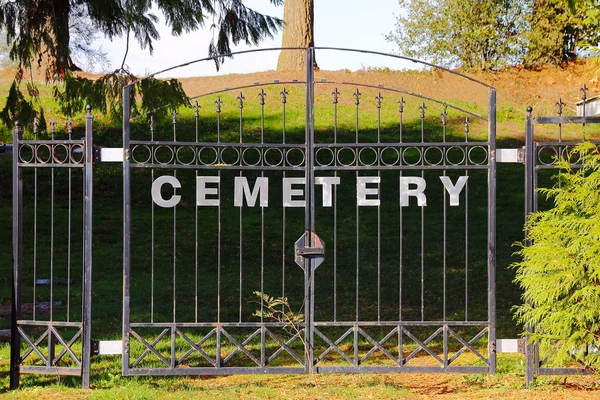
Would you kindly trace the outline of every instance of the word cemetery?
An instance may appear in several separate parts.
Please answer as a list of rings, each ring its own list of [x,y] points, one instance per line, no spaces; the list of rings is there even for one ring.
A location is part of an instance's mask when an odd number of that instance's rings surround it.
[[[257,178],[251,190],[247,177],[235,177],[234,184],[234,207],[242,207],[244,198],[248,207],[254,207],[258,199],[260,207],[269,207],[269,178],[265,177]],[[426,191],[426,180],[420,177],[410,176],[401,176],[399,180],[400,206],[405,207],[409,206],[410,197],[416,197],[418,206],[423,207],[427,205]],[[196,205],[201,206],[220,206],[219,189],[221,177],[217,176],[197,176],[196,181]],[[379,187],[382,178],[378,176],[361,176],[356,178],[357,205],[362,206],[380,206]],[[306,201],[303,197],[306,180],[300,177],[282,178],[282,199],[284,207],[306,207]],[[181,201],[181,195],[175,194],[168,198],[163,197],[162,190],[164,185],[170,185],[172,189],[181,189],[181,183],[175,176],[166,175],[158,177],[153,183],[151,192],[154,203],[163,208],[173,208]],[[450,198],[450,206],[459,206],[459,197],[468,180],[468,176],[460,176],[454,184],[448,176],[438,176]],[[332,207],[332,199],[333,185],[340,185],[340,177],[315,177],[315,185],[322,185],[322,207]]]

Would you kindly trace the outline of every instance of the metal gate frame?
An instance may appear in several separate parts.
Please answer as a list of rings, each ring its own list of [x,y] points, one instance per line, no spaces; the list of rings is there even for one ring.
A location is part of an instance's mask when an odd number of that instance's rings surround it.
[[[466,122],[466,141],[462,142],[465,164],[441,165],[433,164],[385,166],[391,170],[413,169],[462,170],[476,169],[486,171],[488,184],[487,237],[487,321],[473,321],[428,320],[412,321],[362,321],[357,317],[357,321],[315,321],[315,271],[324,258],[323,244],[315,231],[315,171],[359,171],[363,166],[328,166],[319,164],[315,159],[317,149],[341,147],[339,143],[316,143],[314,122],[315,108],[315,80],[313,64],[315,50],[350,51],[418,61],[404,57],[369,51],[323,47],[290,49],[306,52],[306,74],[305,143],[287,147],[301,149],[305,154],[305,165],[288,169],[304,172],[305,188],[304,233],[296,244],[295,257],[304,274],[304,304],[305,320],[302,331],[287,342],[281,341],[269,332],[269,327],[278,325],[265,323],[246,325],[258,329],[251,337],[261,337],[262,344],[260,360],[256,359],[257,367],[223,367],[217,350],[214,368],[176,368],[175,337],[179,333],[176,323],[139,325],[164,328],[161,336],[171,333],[171,360],[166,359],[167,369],[130,369],[130,336],[133,326],[130,321],[131,235],[131,144],[130,86],[125,87],[123,93],[123,147],[115,150],[111,160],[102,160],[102,150],[95,155],[93,143],[93,118],[89,106],[86,111],[85,139],[72,141],[70,123],[67,128],[68,139],[35,140],[23,140],[23,131],[18,125],[13,134],[13,307],[11,325],[11,390],[19,387],[20,373],[37,373],[61,375],[81,375],[84,389],[90,385],[90,358],[94,353],[91,333],[93,161],[123,161],[123,302],[122,375],[157,374],[168,375],[255,373],[414,372],[496,372],[495,240],[496,176],[496,93],[494,88],[461,74],[440,68],[486,87],[488,91],[488,140],[484,142],[468,142],[468,118]],[[23,168],[35,169],[44,168],[82,169],[83,173],[83,207],[82,312],[81,321],[29,320],[22,320],[23,232]],[[268,334],[279,344],[281,352],[288,352],[300,363],[296,367],[267,367],[264,343]],[[354,358],[345,357],[351,366],[318,366],[319,361],[327,352],[342,353],[337,344],[353,333]],[[455,358],[470,350],[484,362],[484,366],[452,366]],[[365,357],[379,350],[394,362],[392,366],[374,366],[362,365]],[[405,363],[420,351],[430,354],[440,363],[434,366],[414,366]],[[206,325],[213,327],[218,350],[221,336],[226,336],[243,353],[245,343],[238,343],[223,329],[224,324],[217,322]],[[422,158],[428,143],[383,143],[379,141],[371,146],[379,149],[389,146],[399,147],[400,153],[409,146],[417,146]],[[485,148],[486,160],[483,164],[469,165],[467,152],[473,147]],[[461,337],[452,328],[456,326],[483,326],[483,330],[471,339]],[[420,340],[409,332],[410,327],[434,327],[437,331],[426,340]],[[391,356],[382,345],[393,335],[399,335],[399,358]],[[348,329],[339,339],[329,339],[318,329],[333,326]],[[364,329],[371,326],[392,329],[384,339],[372,339]],[[288,346],[299,334],[304,336],[304,354],[298,357]],[[21,326],[41,326],[45,333],[34,341],[23,332]],[[405,334],[418,346],[407,358],[402,353],[402,338]],[[360,338],[366,339],[373,347],[363,359],[359,359],[357,351]],[[443,353],[438,357],[427,345],[434,339],[441,336],[443,340]],[[487,334],[487,359],[474,348],[474,343]],[[35,352],[45,365],[23,366],[24,358]],[[464,347],[450,358],[448,343],[451,336]],[[322,354],[315,354],[314,345],[318,335],[329,346]],[[63,339],[57,330],[62,328],[78,329],[78,333],[69,340]],[[397,93],[409,94],[475,115],[463,109],[414,93],[392,90]],[[58,364],[65,355],[73,359],[77,367],[64,367]],[[55,148],[65,148],[68,155],[64,160],[55,156]],[[437,149],[448,149],[457,143],[456,142],[435,143]],[[40,148],[50,149],[49,159],[37,157]],[[22,149],[32,149],[32,160],[23,158]],[[72,345],[81,343],[81,357],[75,354]],[[75,160],[73,151],[80,148],[83,158]],[[24,353],[20,353],[23,339],[30,346]],[[63,349],[59,355],[53,354],[57,342]],[[362,169],[383,170],[382,166],[378,164]],[[423,102],[420,121],[423,127],[425,107]],[[186,339],[193,349],[199,349],[199,344]],[[146,342],[146,350],[153,353],[153,345]],[[48,354],[44,355],[40,346],[47,346]],[[357,140],[354,152],[362,149]],[[235,54],[269,50],[265,49],[240,52]],[[359,94],[357,89],[356,101],[357,111]],[[441,116],[445,130],[445,115]]]
[[[600,116],[585,116],[585,106],[587,89],[584,84],[582,89],[583,111],[583,116],[562,116],[564,102],[560,98],[557,103],[557,116],[533,116],[533,110],[531,106],[527,108],[525,145],[524,149],[525,155],[525,219],[531,214],[538,211],[538,174],[540,170],[557,170],[555,162],[547,163],[540,160],[539,155],[542,150],[549,149],[557,156],[563,156],[566,150],[586,140],[584,133],[581,141],[565,141],[562,137],[562,125],[573,124],[581,125],[583,129],[586,124],[600,124]],[[571,367],[544,367],[546,359],[540,359],[539,348],[538,344],[530,341],[527,335],[525,348],[526,366],[526,383],[528,387],[534,383],[536,376],[545,375],[579,375],[590,373],[586,369]],[[556,138],[535,141],[535,125],[556,126]],[[535,331],[535,326],[530,326],[525,329],[531,333]],[[594,142],[599,146],[600,142]]]
[[[73,140],[71,121],[66,122],[67,139],[56,139],[54,119],[51,123],[51,140],[38,140],[38,124],[34,122],[33,130],[34,140],[23,140],[23,128],[17,123],[13,135],[13,219],[12,223],[13,235],[13,266],[11,334],[10,389],[19,388],[21,373],[82,376],[82,386],[88,389],[90,380],[91,336],[92,234],[93,168],[93,117],[89,105],[85,117],[85,137],[81,140]],[[33,170],[35,175],[35,185],[34,232],[37,232],[37,212],[38,170],[48,169],[52,171],[51,207],[54,211],[54,170],[59,169],[68,169],[70,190],[72,170],[79,169],[83,171],[83,209],[82,312],[79,321],[71,321],[68,310],[66,320],[53,318],[52,311],[54,305],[51,293],[49,303],[50,319],[36,317],[35,280],[33,284],[33,317],[23,320],[23,186],[23,173],[25,169]],[[42,361],[44,365],[27,365],[23,362],[33,353]],[[78,329],[77,333],[69,338],[62,338],[59,329]],[[36,340],[26,333],[25,328],[36,328],[43,331]],[[51,292],[56,283],[51,261],[51,268],[49,282]],[[59,365],[66,355],[76,367],[67,367]],[[69,191],[69,233],[72,225],[71,216],[72,204]],[[51,216],[51,231],[53,236],[55,219],[53,210]],[[34,250],[33,276],[36,276],[36,259]],[[22,340],[29,346],[22,354],[21,344]],[[82,349],[80,354],[72,347],[79,344]],[[57,355],[55,351],[56,346],[62,346],[61,352]],[[37,243],[37,234],[33,235],[34,249]],[[68,236],[68,247],[71,252],[71,237]],[[68,269],[70,275],[71,266],[69,262]],[[68,294],[67,301],[72,301]]]
[[[474,168],[487,170],[488,179],[487,248],[487,283],[488,317],[486,321],[445,321],[434,322],[426,321],[398,321],[388,324],[375,322],[374,326],[389,326],[393,328],[391,335],[395,333],[401,338],[405,333],[419,345],[407,359],[412,358],[417,352],[422,350],[432,355],[440,362],[440,366],[406,366],[402,355],[398,359],[392,358],[396,365],[373,367],[361,366],[356,351],[359,336],[363,336],[373,344],[373,351],[383,348],[381,343],[369,338],[361,328],[361,320],[350,324],[350,330],[354,332],[355,356],[351,367],[319,367],[315,365],[314,342],[317,322],[314,318],[314,306],[315,290],[313,279],[316,268],[324,256],[322,246],[315,230],[315,211],[314,188],[315,166],[314,117],[314,75],[313,62],[315,49],[350,51],[391,56],[387,54],[358,50],[331,48],[306,48],[306,55],[306,119],[304,148],[306,152],[305,177],[305,192],[306,200],[304,245],[296,248],[296,259],[304,260],[305,286],[305,318],[304,329],[306,358],[301,368],[274,367],[266,368],[264,341],[266,324],[262,324],[254,335],[260,334],[262,338],[261,359],[257,367],[223,367],[220,363],[220,343],[223,323],[218,322],[212,323],[216,330],[217,348],[216,358],[211,368],[176,368],[175,339],[179,332],[176,323],[141,323],[134,325],[130,322],[131,274],[131,182],[130,169],[132,145],[144,143],[130,140],[130,100],[131,86],[124,87],[123,96],[123,142],[124,158],[123,162],[124,208],[123,259],[124,263],[123,278],[123,346],[122,375],[168,375],[256,373],[357,372],[481,372],[496,373],[496,284],[495,280],[496,202],[496,90],[490,86],[458,73],[442,68],[447,71],[461,76],[488,88],[488,142],[466,142],[466,148],[476,145],[485,148],[487,155],[487,163],[478,166],[461,165],[460,169]],[[159,355],[153,344],[141,340],[145,347],[145,352],[158,356],[166,366],[161,368],[130,368],[130,336],[135,327],[160,327],[164,330],[157,340],[171,332],[171,353],[170,360]],[[485,366],[456,366],[450,365],[456,357],[449,357],[448,339],[451,335],[463,344],[457,356],[466,351],[472,351],[484,362]],[[438,330],[425,341],[417,340],[406,328],[410,326],[439,326]],[[452,325],[484,326],[484,330],[471,339],[463,339],[452,330]],[[434,355],[427,344],[440,334],[443,335],[444,347],[443,359]],[[486,359],[473,348],[472,343],[488,334],[488,358]],[[322,336],[329,344],[329,351],[340,352],[337,343]],[[198,343],[194,344],[187,338],[192,350],[198,351]],[[238,349],[244,352],[244,343],[234,342]],[[426,143],[421,143],[422,153]],[[181,324],[188,327],[195,324]],[[279,342],[283,349],[286,344]],[[338,341],[346,338],[346,333]],[[449,146],[448,142],[440,146]],[[321,322],[326,327],[328,322]]]

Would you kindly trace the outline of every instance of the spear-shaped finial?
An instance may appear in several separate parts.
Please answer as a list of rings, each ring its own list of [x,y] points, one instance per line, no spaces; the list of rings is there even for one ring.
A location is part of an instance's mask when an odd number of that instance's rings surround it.
[[[403,113],[404,109],[404,106],[406,103],[402,96],[398,102],[399,106],[399,113]]]
[[[357,107],[360,103],[360,98],[361,94],[359,90],[360,89],[356,89],[353,95],[355,99],[355,105],[357,105]]]
[[[557,108],[557,112],[559,116],[562,116],[563,110],[563,105],[564,107],[565,103],[563,103],[561,98],[560,97],[557,103],[556,102]]]
[[[381,92],[378,92],[378,94],[375,98],[377,103],[376,104],[377,108],[381,108],[381,102],[383,98],[383,95],[382,97]]]
[[[419,108],[420,110],[420,118],[423,119],[425,118],[425,111],[427,108],[427,107],[423,101],[422,104]]]
[[[587,98],[587,95],[588,89],[584,83],[581,89],[580,90],[582,93],[582,99],[584,102],[584,104]]]
[[[268,95],[263,91],[265,90],[261,88],[261,90],[258,95],[258,96],[260,99],[260,104],[261,106],[265,104],[265,97]]]

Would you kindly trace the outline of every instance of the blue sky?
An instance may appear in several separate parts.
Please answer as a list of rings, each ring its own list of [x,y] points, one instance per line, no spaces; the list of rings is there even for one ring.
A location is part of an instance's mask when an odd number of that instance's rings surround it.
[[[395,45],[386,41],[384,36],[394,28],[396,17],[401,10],[397,0],[315,0],[315,45],[337,47],[362,49],[390,53],[396,49]],[[135,75],[146,75],[176,65],[207,56],[208,45],[212,37],[212,32],[208,29],[177,37],[172,36],[168,27],[160,25],[161,40],[155,43],[154,55],[150,56],[148,50],[142,50],[132,41],[126,64]],[[317,61],[321,69],[332,70],[345,69],[356,70],[364,67],[385,66],[393,68],[411,68],[412,63],[396,62],[391,65],[381,57],[373,57],[362,54],[348,54],[330,51],[322,51],[317,54]],[[231,61],[227,61],[220,73],[244,73],[276,69],[278,52],[274,51],[245,57],[240,56]],[[100,43],[109,56],[111,69],[118,68],[125,53],[125,39],[116,39],[112,42],[102,39]],[[214,63],[207,62],[201,64],[170,72],[165,76],[192,76],[216,74]],[[267,0],[245,0],[248,6],[258,11],[283,18],[283,6],[275,7]],[[281,47],[281,33],[274,38],[261,43],[260,48]],[[246,49],[246,46],[239,46],[233,51]],[[157,13],[162,22],[162,15]]]

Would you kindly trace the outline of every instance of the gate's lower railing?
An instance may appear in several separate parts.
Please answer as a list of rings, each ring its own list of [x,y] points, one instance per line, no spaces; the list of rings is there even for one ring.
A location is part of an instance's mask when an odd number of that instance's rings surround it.
[[[10,386],[12,390],[19,386],[20,374],[82,375],[82,387],[89,387],[90,380],[92,236],[92,166],[93,162],[91,110],[89,106],[85,119],[85,138],[73,141],[71,121],[66,124],[66,138],[58,138],[54,119],[50,125],[50,137],[42,139],[37,122],[33,124],[33,139],[24,139],[22,126],[17,125],[13,133],[13,279],[11,339]],[[23,192],[24,180],[28,180],[27,193]]]

